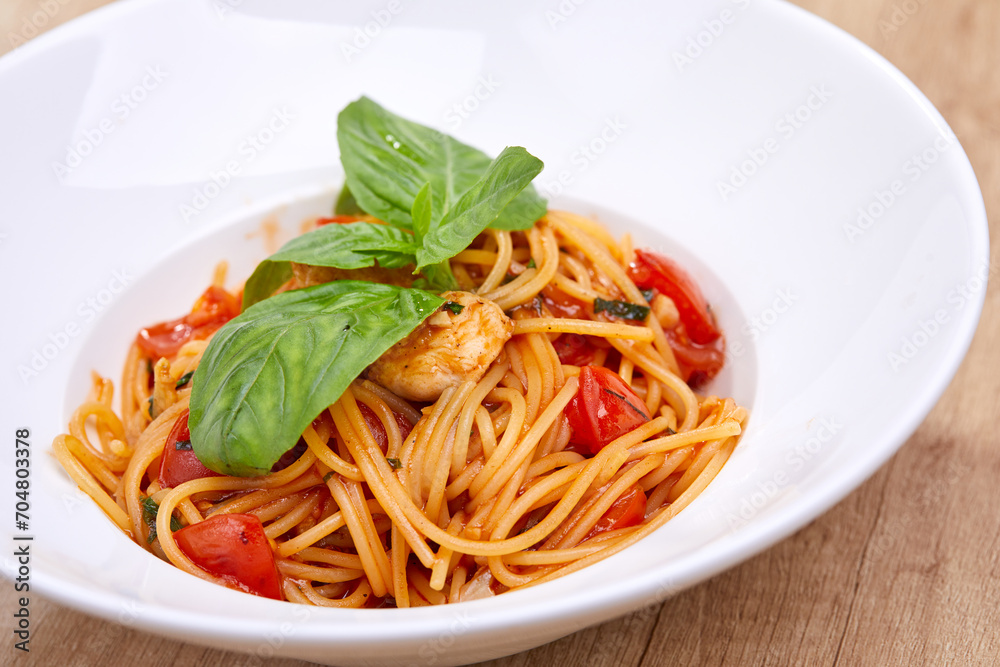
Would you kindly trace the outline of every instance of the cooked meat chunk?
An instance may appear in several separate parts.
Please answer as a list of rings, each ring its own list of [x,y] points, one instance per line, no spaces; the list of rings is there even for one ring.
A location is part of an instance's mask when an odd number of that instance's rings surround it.
[[[292,266],[296,289],[338,280],[357,280],[389,284],[409,288],[413,284],[412,266],[395,269],[385,269],[377,265],[358,269],[343,269],[310,265],[293,262]]]
[[[427,402],[435,401],[448,386],[456,386],[467,380],[477,381],[482,378],[490,365],[499,355],[513,331],[513,323],[495,303],[467,292],[454,291],[441,294],[449,302],[421,323],[413,332],[392,347],[368,368],[368,378],[408,400]]]

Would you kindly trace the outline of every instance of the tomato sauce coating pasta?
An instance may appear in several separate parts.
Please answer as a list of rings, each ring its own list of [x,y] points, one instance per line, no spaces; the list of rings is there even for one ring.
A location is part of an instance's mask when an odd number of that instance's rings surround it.
[[[126,356],[118,415],[112,409],[113,383],[94,374],[92,391],[52,446],[67,473],[134,542],[186,572],[216,583],[263,596],[328,607],[424,606],[481,598],[552,580],[625,549],[666,523],[707,487],[735,449],[748,413],[731,399],[697,393],[722,366],[724,340],[695,283],[671,260],[616,240],[598,223],[571,213],[550,211],[528,231],[487,230],[450,262],[466,301],[431,315],[421,326],[450,322],[465,307],[473,353],[413,333],[416,349],[396,351],[398,359],[361,375],[305,429],[299,442],[263,477],[233,477],[208,470],[194,455],[187,426],[191,379],[214,332],[239,312],[239,296],[224,289],[224,269],[185,317],[143,329]],[[430,394],[411,398],[394,381],[408,373],[407,353],[426,361],[433,355],[493,355],[464,365]],[[299,266],[286,291],[323,278]],[[504,320],[472,317],[487,305]],[[377,266],[365,276],[379,280]]]

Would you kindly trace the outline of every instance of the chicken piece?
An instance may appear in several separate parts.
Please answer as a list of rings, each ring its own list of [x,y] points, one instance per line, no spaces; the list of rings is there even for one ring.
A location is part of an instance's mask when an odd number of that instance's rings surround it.
[[[302,288],[337,280],[357,280],[394,285],[407,288],[411,287],[414,279],[412,266],[394,269],[388,269],[378,266],[377,261],[374,266],[356,269],[342,269],[331,267],[316,266],[293,262],[292,267],[296,288]]]
[[[456,386],[468,380],[477,381],[483,377],[491,363],[498,357],[513,331],[513,323],[495,303],[467,292],[454,291],[441,294],[449,302],[426,319],[409,335],[388,350],[368,368],[368,378],[405,399],[422,402],[431,402],[437,399],[447,387]]]

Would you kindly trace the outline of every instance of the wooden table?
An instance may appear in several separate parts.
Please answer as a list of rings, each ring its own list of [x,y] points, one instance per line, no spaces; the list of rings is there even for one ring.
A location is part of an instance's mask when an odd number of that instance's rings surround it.
[[[489,663],[498,667],[521,665],[817,664],[828,665],[997,664],[1000,660],[1000,433],[994,420],[1000,415],[1000,289],[993,283],[972,349],[944,397],[905,447],[855,493],[795,535],[749,561],[662,604],[658,614],[634,614],[576,634],[529,652]],[[996,0],[795,0],[797,4],[837,24],[884,55],[914,81],[945,116],[968,153],[983,188],[995,238],[1000,214],[1000,3]],[[0,642],[0,663],[51,665],[260,665],[255,658],[171,641],[128,629],[57,606],[36,597],[32,599],[33,637],[30,658],[14,650],[9,637]],[[27,0],[5,0],[0,7],[0,53],[9,49],[9,36],[44,5],[58,5],[58,10],[42,27],[48,29],[108,2],[104,0],[71,0],[64,5]],[[3,585],[0,609],[12,609],[12,587]],[[292,660],[265,661],[269,667],[307,664]],[[938,495],[924,492],[936,484],[945,490]]]

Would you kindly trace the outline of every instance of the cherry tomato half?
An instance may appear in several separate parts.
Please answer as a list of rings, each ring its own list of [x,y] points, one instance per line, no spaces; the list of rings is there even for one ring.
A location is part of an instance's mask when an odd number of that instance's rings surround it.
[[[715,341],[721,334],[698,286],[686,271],[671,259],[653,252],[641,249],[636,251],[636,259],[629,267],[628,274],[635,284],[642,289],[655,289],[673,300],[678,310],[681,322],[684,324],[691,341],[702,346]]]
[[[596,455],[602,448],[615,439],[650,420],[651,416],[645,404],[618,375],[606,368],[597,366],[584,366],[580,372],[578,393],[567,406],[565,413],[573,430],[571,442],[587,446],[592,454]]]
[[[587,309],[584,303],[570,296],[552,285],[546,285],[541,292],[543,301],[548,308],[556,317],[571,318],[579,319],[587,317]]]
[[[682,377],[690,385],[695,388],[712,379],[723,367],[725,360],[725,338],[721,336],[711,343],[703,345],[693,343],[686,335],[685,327],[681,324],[674,329],[665,332],[669,344],[680,367]]]
[[[561,363],[577,366],[585,366],[591,364],[596,356],[596,349],[586,336],[573,333],[563,333],[553,342],[553,346]]]
[[[602,516],[588,535],[586,539],[607,531],[639,525],[643,520],[645,516],[647,497],[640,487],[636,485],[631,487],[616,500]]]
[[[176,421],[166,440],[162,456],[158,479],[161,487],[175,487],[184,482],[207,477],[221,476],[220,474],[205,467],[196,456],[192,448],[188,424],[189,410],[184,410]]]
[[[198,299],[190,313],[179,319],[160,323],[141,329],[136,338],[139,347],[155,359],[162,357],[172,357],[183,345],[191,340],[202,340],[209,336],[240,312],[240,300],[221,287],[211,286]]]
[[[183,528],[174,533],[174,538],[181,550],[197,565],[208,572],[223,579],[230,587],[264,597],[282,600],[279,574],[276,566],[273,552],[260,521],[256,516],[247,514],[223,514],[210,517],[204,521]]]

